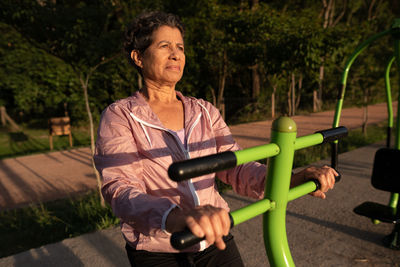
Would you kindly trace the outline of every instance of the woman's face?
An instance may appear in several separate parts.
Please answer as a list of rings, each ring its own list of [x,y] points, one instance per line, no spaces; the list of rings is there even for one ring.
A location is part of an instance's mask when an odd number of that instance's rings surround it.
[[[150,80],[162,86],[163,85],[174,86],[182,77],[185,64],[184,44],[182,36],[179,29],[166,26],[162,26],[153,32],[152,38],[153,42],[145,51],[143,54],[139,54],[135,51],[133,51],[131,56],[137,65],[141,67],[144,80]]]

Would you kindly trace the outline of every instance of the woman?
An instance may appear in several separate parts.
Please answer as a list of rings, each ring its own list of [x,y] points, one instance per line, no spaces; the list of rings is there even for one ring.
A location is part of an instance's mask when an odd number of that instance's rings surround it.
[[[229,230],[228,205],[218,193],[215,183],[215,175],[211,174],[179,183],[174,182],[168,178],[167,169],[171,163],[190,158],[194,158],[239,148],[217,109],[206,101],[184,96],[174,88],[181,78],[185,67],[184,39],[184,28],[176,16],[159,12],[144,13],[136,18],[126,33],[124,47],[126,53],[131,63],[138,69],[144,80],[144,87],[130,97],[118,101],[109,106],[103,113],[99,127],[95,158],[96,166],[103,178],[102,193],[107,202],[111,204],[114,214],[121,219],[121,228],[127,243],[126,249],[132,266],[182,266],[193,263],[197,266],[244,266]],[[230,184],[237,193],[255,198],[263,198],[266,168],[263,164],[252,162],[217,174],[218,178],[224,182]],[[304,182],[305,177],[319,179],[322,185],[321,190],[313,194],[318,197],[325,198],[324,192],[333,187],[336,172],[329,167],[317,168],[311,167],[297,174],[292,179],[292,186]],[[205,241],[182,252],[177,251],[171,247],[169,240],[172,232],[183,230],[187,226],[196,236],[205,237]]]

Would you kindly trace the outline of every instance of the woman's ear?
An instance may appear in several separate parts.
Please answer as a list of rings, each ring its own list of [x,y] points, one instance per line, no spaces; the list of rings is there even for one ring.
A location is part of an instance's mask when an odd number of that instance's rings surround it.
[[[141,56],[139,52],[140,51],[134,50],[132,50],[131,54],[131,58],[138,67],[143,68],[143,65]]]

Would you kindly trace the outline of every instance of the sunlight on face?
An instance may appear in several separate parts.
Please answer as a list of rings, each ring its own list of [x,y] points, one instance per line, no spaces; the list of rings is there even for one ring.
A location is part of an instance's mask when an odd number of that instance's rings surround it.
[[[181,33],[178,28],[172,28],[168,26],[161,26],[160,28],[153,32],[153,42],[145,51],[141,59],[143,76],[145,81],[150,80],[161,85],[175,86],[175,85],[182,77],[185,64],[184,43]]]

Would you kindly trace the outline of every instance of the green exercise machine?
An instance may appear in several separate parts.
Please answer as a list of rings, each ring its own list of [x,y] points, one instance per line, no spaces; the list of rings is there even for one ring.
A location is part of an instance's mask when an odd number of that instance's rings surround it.
[[[304,148],[336,140],[347,135],[347,129],[343,127],[336,127],[331,129],[320,131],[310,135],[300,137],[296,137],[297,127],[294,121],[288,117],[280,117],[273,122],[271,136],[271,143],[242,150],[225,152],[175,163],[170,166],[168,172],[171,179],[178,182],[203,175],[229,169],[248,162],[260,160],[266,158],[270,158],[267,172],[264,199],[234,211],[230,212],[231,222],[231,227],[235,226],[259,215],[263,214],[263,223],[264,241],[267,254],[271,266],[294,266],[288,243],[286,232],[286,208],[288,202],[317,190],[320,186],[318,180],[311,180],[299,186],[289,189],[293,163],[294,152]],[[188,231],[173,233],[171,243],[173,247],[179,250],[192,246],[202,240]],[[335,181],[340,181],[338,176]]]
[[[396,19],[391,28],[375,35],[366,40],[357,47],[346,63],[342,76],[340,89],[334,118],[333,127],[338,127],[345,93],[348,74],[351,66],[357,57],[373,42],[387,35],[391,35],[394,42],[394,54],[388,61],[385,73],[385,82],[387,102],[388,121],[386,147],[378,150],[375,155],[371,179],[371,183],[374,188],[385,191],[390,193],[390,199],[388,205],[385,205],[373,202],[365,202],[355,208],[354,212],[358,214],[372,219],[373,223],[385,222],[394,224],[394,228],[391,234],[385,237],[383,241],[385,246],[394,249],[400,249],[400,208],[399,204],[400,182],[400,175],[397,167],[400,162],[400,109],[397,110],[396,131],[394,138],[395,142],[393,148],[391,145],[393,122],[393,115],[392,100],[389,74],[394,61],[397,61],[398,73],[400,73],[400,19]],[[338,141],[332,143],[332,157],[331,166],[336,168],[338,160]],[[400,91],[398,97],[398,104],[400,101]],[[400,87],[400,79],[399,81],[399,89]]]

